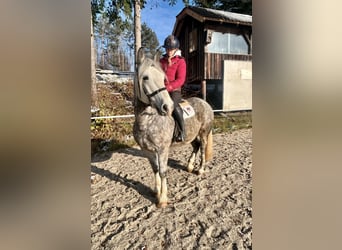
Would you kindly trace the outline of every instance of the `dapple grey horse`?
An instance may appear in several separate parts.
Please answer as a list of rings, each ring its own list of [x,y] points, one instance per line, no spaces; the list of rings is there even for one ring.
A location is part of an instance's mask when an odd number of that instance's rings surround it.
[[[196,156],[200,151],[200,166],[196,173],[201,174],[205,171],[205,163],[212,158],[212,129],[214,118],[213,110],[208,103],[201,99],[194,97],[187,99],[195,111],[195,115],[185,120],[186,137],[184,142],[173,142],[173,135],[175,127],[175,121],[172,116],[174,105],[172,100],[165,87],[164,83],[165,75],[157,59],[153,60],[145,55],[144,49],[140,47],[137,57],[137,70],[134,85],[134,100],[135,120],[133,130],[134,137],[137,143],[146,154],[152,166],[155,177],[155,190],[158,201],[157,207],[166,207],[168,202],[167,195],[167,182],[166,178],[169,150],[170,146],[176,144],[181,145],[187,143],[191,143],[193,147],[193,151],[188,161],[187,170],[193,172]]]

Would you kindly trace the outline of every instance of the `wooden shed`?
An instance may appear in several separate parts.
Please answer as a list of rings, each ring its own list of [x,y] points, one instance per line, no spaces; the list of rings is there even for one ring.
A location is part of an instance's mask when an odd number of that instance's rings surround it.
[[[183,9],[176,17],[176,21],[173,30],[173,34],[180,40],[180,48],[187,63],[187,76],[183,91],[185,96],[198,95],[206,100],[216,109],[221,109],[229,111],[244,110],[248,110],[252,109],[252,16],[212,9],[189,6]]]

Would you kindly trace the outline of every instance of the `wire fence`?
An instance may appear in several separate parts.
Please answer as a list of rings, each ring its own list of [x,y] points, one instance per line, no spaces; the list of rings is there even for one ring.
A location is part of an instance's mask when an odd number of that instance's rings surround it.
[[[91,120],[104,119],[111,119],[126,118],[130,118],[134,117],[134,114],[130,114],[128,115],[119,115],[105,116],[91,117]],[[230,112],[229,113],[237,112],[250,111],[248,110],[233,111],[229,110],[213,110],[214,113],[226,113]]]

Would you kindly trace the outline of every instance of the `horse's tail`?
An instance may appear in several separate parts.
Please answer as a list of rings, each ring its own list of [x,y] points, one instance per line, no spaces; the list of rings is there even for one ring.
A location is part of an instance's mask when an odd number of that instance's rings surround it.
[[[205,160],[208,161],[212,159],[213,157],[213,141],[212,130],[210,130],[210,131],[207,138],[207,144],[205,150]]]

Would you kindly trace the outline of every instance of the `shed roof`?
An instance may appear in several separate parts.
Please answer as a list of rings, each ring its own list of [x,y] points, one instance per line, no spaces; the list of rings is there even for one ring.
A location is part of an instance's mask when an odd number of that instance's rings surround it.
[[[191,6],[190,6],[183,8],[183,9],[176,17],[176,22],[174,26],[174,31],[177,26],[178,22],[188,15],[191,16],[200,22],[211,21],[223,23],[229,23],[245,25],[250,26],[252,25],[252,16],[250,15],[236,13],[220,10]]]

